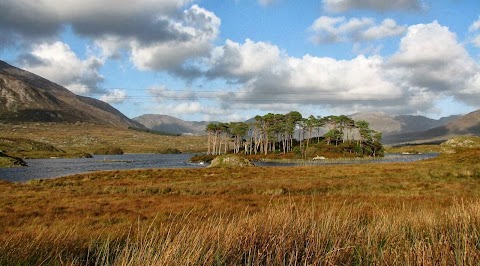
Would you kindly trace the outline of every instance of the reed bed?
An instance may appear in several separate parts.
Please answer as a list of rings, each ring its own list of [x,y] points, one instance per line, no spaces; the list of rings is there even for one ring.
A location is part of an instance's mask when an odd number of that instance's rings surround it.
[[[0,243],[0,264],[71,265],[373,265],[476,265],[480,259],[480,202],[455,200],[451,206],[439,209],[400,205],[389,209],[362,203],[336,203],[329,206],[315,203],[319,200],[313,198],[300,203],[289,201],[273,205],[256,213],[244,212],[234,215],[214,213],[202,218],[192,219],[188,213],[175,217],[169,222],[155,223],[133,226],[121,236],[111,238],[107,235],[91,240],[88,244],[82,243],[81,237],[73,228],[60,232],[41,231],[35,238],[20,237],[19,233],[10,236],[11,241]],[[26,241],[21,243],[11,242],[15,239]],[[13,245],[18,245],[17,249],[12,250]]]

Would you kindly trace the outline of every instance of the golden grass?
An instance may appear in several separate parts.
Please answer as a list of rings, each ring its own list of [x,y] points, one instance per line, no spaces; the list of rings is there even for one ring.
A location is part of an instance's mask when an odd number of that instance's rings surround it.
[[[295,167],[218,169],[166,169],[115,171],[86,174],[51,180],[33,181],[24,184],[0,182],[0,265],[20,264],[129,265],[300,265],[359,265],[372,264],[475,265],[480,259],[480,149],[471,149],[443,155],[435,159],[412,163]]]
[[[126,153],[153,153],[170,148],[176,148],[183,152],[198,152],[206,150],[206,136],[166,136],[142,132],[123,128],[87,123],[25,123],[21,124],[0,124],[0,138],[25,138],[49,144],[57,148],[73,154],[84,153],[92,153],[98,149],[110,146],[119,147]],[[32,154],[32,157],[50,157],[48,153]],[[50,156],[63,156],[57,153]]]

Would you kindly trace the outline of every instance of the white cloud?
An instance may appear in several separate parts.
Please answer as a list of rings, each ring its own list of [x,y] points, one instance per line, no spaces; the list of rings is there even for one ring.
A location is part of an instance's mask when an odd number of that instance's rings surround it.
[[[131,41],[129,45],[131,50],[132,60],[137,67],[142,70],[169,70],[174,69],[189,59],[201,57],[207,55],[212,47],[212,43],[218,36],[220,24],[220,19],[213,13],[194,5],[188,10],[184,11],[181,21],[175,22],[175,29],[189,37],[185,40],[182,39],[165,42],[156,42],[149,44],[145,44],[141,43],[136,40]]]
[[[421,0],[322,0],[322,3],[327,11],[334,12],[343,12],[351,10],[359,9],[363,9],[379,11],[394,10],[418,10],[423,9],[424,5]]]
[[[113,91],[108,92],[108,93],[101,96],[100,99],[100,100],[108,103],[111,104],[121,103],[124,102],[127,97],[127,94],[125,90],[118,89],[114,89]]]
[[[474,21],[470,27],[469,28],[469,32],[473,33],[477,33],[480,29],[480,17],[478,20]],[[472,38],[471,43],[476,47],[480,48],[480,34],[478,34]]]
[[[243,45],[229,40],[227,40],[224,46],[215,48],[212,53],[210,61],[210,69],[208,75],[215,77],[221,76],[224,77],[243,80],[248,79],[268,69],[273,69],[281,62],[282,53],[277,46],[263,42],[254,42],[248,38]]]
[[[374,18],[352,18],[348,20],[344,17],[337,17],[321,16],[308,28],[311,34],[310,39],[313,43],[319,44],[343,42],[353,41],[354,42],[376,40],[400,35],[406,32],[406,27],[395,24],[397,23],[392,19],[385,19],[380,25],[376,25]]]
[[[478,20],[474,21],[470,27],[469,28],[469,32],[474,32],[480,30],[480,17]]]
[[[420,24],[409,27],[401,41],[399,49],[392,57],[368,56],[361,55],[349,60],[339,60],[332,58],[307,55],[301,58],[288,56],[275,45],[247,40],[243,44],[227,41],[223,47],[216,47],[212,66],[216,78],[240,81],[234,85],[239,89],[233,92],[219,94],[223,108],[227,109],[235,107],[244,110],[294,110],[301,106],[320,106],[324,108],[340,110],[379,110],[395,113],[425,113],[436,110],[435,101],[444,97],[453,97],[465,103],[478,106],[470,95],[480,94],[480,67],[459,42],[455,34],[435,21],[429,24]],[[344,23],[344,28],[350,29],[362,23]],[[319,22],[317,26],[326,28],[330,23],[327,17],[324,22]],[[251,58],[261,58],[266,61],[251,62]],[[339,18],[337,21],[348,22]]]
[[[123,54],[127,54],[138,69],[158,71],[165,70],[177,70],[191,59],[207,55],[212,47],[212,42],[217,38],[221,21],[214,13],[195,5],[184,7],[194,0],[141,0],[137,1],[115,0],[96,1],[56,0],[33,1],[19,0],[6,0],[0,2],[0,45],[10,45],[6,40],[15,39],[27,46],[36,42],[31,40],[55,39],[63,28],[69,26],[74,33],[90,39],[101,48],[105,57],[118,57]]]
[[[34,45],[31,52],[23,57],[21,64],[23,68],[38,75],[46,78],[63,86],[77,94],[87,94],[98,91],[98,84],[102,82],[103,78],[98,70],[103,66],[103,61],[93,56],[83,60],[79,59],[66,43],[58,42],[54,43],[45,43]]]
[[[477,35],[477,36],[473,38],[472,42],[474,45],[475,46],[479,48],[480,48],[480,35]]]
[[[406,26],[401,26],[396,23],[393,19],[386,19],[380,24],[382,25],[374,26],[364,31],[361,35],[363,40],[372,40],[385,38],[389,37],[398,36],[404,34],[406,31]]]
[[[451,93],[458,92],[465,88],[465,82],[479,71],[479,66],[469,55],[465,49],[457,40],[456,35],[447,28],[435,21],[429,24],[420,24],[409,27],[407,35],[401,40],[399,51],[390,59],[390,63],[403,71],[402,79],[411,87],[427,88],[432,91]]]

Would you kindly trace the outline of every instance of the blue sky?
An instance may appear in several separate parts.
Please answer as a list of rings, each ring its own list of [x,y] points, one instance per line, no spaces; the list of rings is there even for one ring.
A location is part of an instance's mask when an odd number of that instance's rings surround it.
[[[351,114],[357,112],[383,112],[391,114],[425,115],[433,118],[469,112],[480,108],[480,4],[474,0],[318,0],[314,1],[266,0],[106,0],[102,1],[88,0],[0,0],[0,59],[59,83],[75,93],[104,100],[131,118],[147,113],[166,114],[189,120],[235,121],[270,112],[300,111],[305,115]]]

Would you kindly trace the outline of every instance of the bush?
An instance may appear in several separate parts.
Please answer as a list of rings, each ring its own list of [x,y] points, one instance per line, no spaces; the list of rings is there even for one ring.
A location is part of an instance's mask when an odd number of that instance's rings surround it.
[[[121,148],[117,147],[104,147],[96,150],[93,154],[100,155],[120,155],[124,154],[123,150]]]
[[[163,154],[181,154],[183,153],[179,150],[174,148],[166,148],[168,149],[161,150],[156,153]]]
[[[213,159],[217,157],[217,155],[194,155],[190,160],[190,162],[197,163],[203,162],[208,163],[210,163]]]

